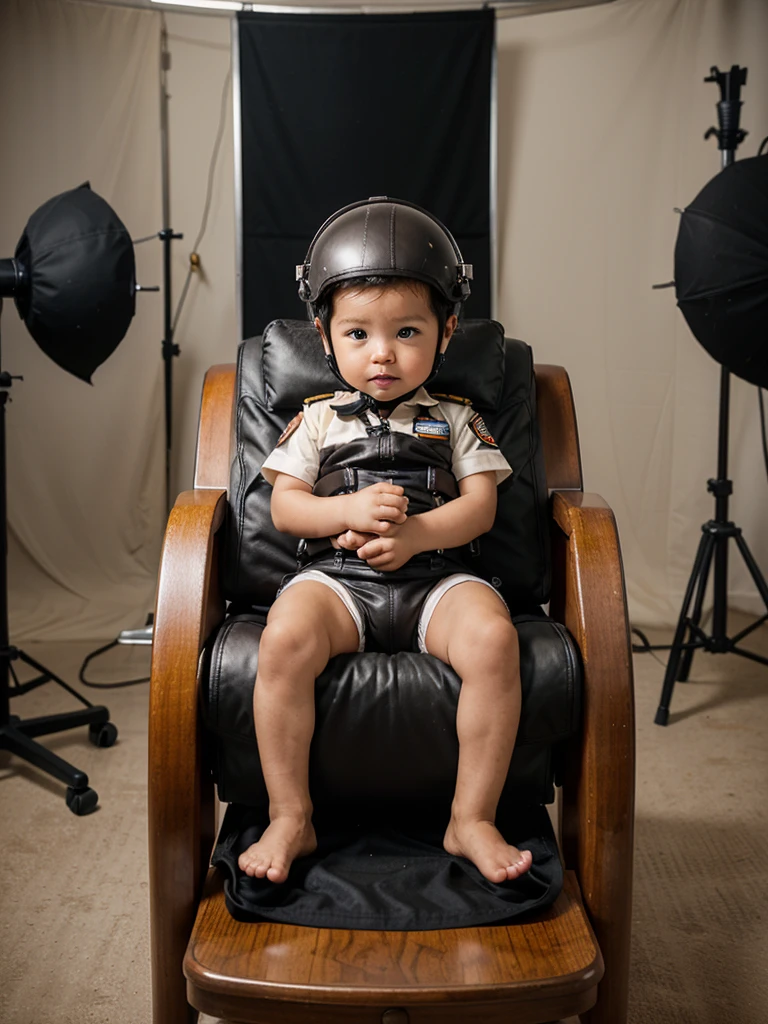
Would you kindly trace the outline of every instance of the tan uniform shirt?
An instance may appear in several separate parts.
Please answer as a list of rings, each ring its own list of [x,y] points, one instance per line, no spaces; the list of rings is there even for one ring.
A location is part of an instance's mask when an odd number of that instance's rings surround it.
[[[457,481],[476,473],[495,471],[497,486],[513,472],[481,418],[466,401],[440,401],[421,387],[411,398],[397,405],[388,419],[390,430],[423,437],[440,437],[449,440],[452,448],[452,471]],[[318,477],[320,450],[329,447],[335,447],[366,436],[365,425],[358,416],[342,418],[331,408],[331,404],[354,403],[359,397],[359,392],[338,391],[331,395],[308,400],[299,414],[289,423],[275,447],[263,464],[261,472],[270,484],[274,484],[277,473],[285,473],[313,486]],[[372,423],[377,423],[376,413],[368,413]]]

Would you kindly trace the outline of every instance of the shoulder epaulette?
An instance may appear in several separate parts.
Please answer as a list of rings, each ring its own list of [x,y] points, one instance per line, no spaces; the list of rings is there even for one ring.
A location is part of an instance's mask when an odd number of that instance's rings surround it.
[[[335,393],[324,393],[307,397],[303,399],[303,405],[310,405],[318,401],[328,399],[333,397]]]
[[[467,406],[471,406],[471,400],[468,398],[451,394],[430,392],[431,396],[436,399],[447,401]]]

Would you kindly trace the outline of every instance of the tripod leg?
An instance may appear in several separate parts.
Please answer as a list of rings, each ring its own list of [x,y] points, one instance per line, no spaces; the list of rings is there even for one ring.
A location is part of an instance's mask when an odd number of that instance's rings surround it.
[[[689,620],[688,643],[693,644],[697,637],[695,627],[698,627],[701,621],[703,606],[715,544],[711,544],[704,557],[692,614]],[[691,646],[684,651],[679,671],[676,679],[683,682],[688,680],[695,648]]]
[[[768,586],[748,546],[740,532],[735,535],[737,546],[745,562],[754,582],[767,609],[768,609]]]
[[[666,725],[669,717],[669,707],[680,663],[686,628],[688,624],[688,612],[696,584],[701,574],[704,564],[711,561],[715,541],[712,534],[705,531],[702,536],[687,587],[667,665],[660,701],[654,720],[657,725]]]

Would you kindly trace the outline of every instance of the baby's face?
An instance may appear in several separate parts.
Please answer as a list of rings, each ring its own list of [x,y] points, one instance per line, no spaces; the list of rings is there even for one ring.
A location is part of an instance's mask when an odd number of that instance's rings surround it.
[[[330,326],[333,347],[340,373],[352,387],[380,401],[391,401],[419,386],[430,374],[434,362],[438,340],[438,319],[430,306],[428,287],[405,281],[395,281],[389,286],[341,289],[335,293]],[[440,349],[445,350],[456,325],[456,316],[448,318]],[[323,338],[325,349],[329,352],[327,339]],[[316,326],[322,331],[320,321],[316,320]]]

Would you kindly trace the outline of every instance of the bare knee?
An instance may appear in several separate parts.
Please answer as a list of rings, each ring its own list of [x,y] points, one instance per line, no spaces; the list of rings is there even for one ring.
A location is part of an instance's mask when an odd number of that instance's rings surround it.
[[[263,631],[259,646],[259,666],[261,674],[274,674],[277,670],[281,674],[294,673],[303,669],[312,669],[315,675],[319,674],[328,662],[331,650],[331,644],[324,624],[304,620],[300,621],[292,617],[280,616],[269,622]]]
[[[448,648],[449,660],[451,665],[463,679],[473,677],[481,679],[497,675],[514,685],[519,684],[519,648],[516,628],[506,615],[499,614],[477,619],[452,636]]]

